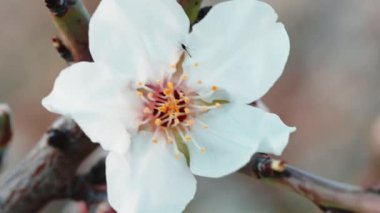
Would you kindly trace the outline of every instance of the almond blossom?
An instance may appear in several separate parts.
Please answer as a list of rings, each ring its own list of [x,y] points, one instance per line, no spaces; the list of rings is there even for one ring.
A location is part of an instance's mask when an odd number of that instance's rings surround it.
[[[194,196],[196,189],[195,175],[215,178],[227,175],[236,171],[247,163],[255,152],[265,152],[280,155],[288,142],[289,134],[295,130],[283,124],[278,116],[247,104],[261,98],[272,86],[282,73],[289,54],[289,39],[283,25],[277,22],[277,15],[268,4],[254,0],[234,0],[215,5],[203,20],[191,27],[188,18],[176,0],[102,0],[91,20],[89,34],[90,50],[95,62],[81,62],[64,69],[57,78],[52,91],[41,103],[50,111],[72,117],[93,142],[97,142],[109,152],[106,162],[108,193],[110,203],[119,212],[181,212]]]

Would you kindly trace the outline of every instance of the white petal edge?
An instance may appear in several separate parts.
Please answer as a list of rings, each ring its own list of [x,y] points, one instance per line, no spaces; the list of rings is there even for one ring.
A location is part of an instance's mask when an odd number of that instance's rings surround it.
[[[99,142],[104,149],[123,153],[127,151],[129,144],[129,135],[127,130],[133,132],[137,130],[138,113],[138,109],[142,108],[141,103],[136,94],[127,88],[128,80],[112,73],[109,68],[98,63],[81,62],[70,66],[61,72],[55,81],[53,89],[49,95],[42,100],[42,105],[50,111],[73,118],[86,134],[93,142]]]
[[[202,153],[192,144],[188,144],[190,155],[190,167],[193,173],[200,176],[209,177],[219,177],[227,175],[236,171],[245,165],[250,159],[254,153],[268,147],[270,148],[264,150],[277,154],[281,153],[288,141],[289,134],[295,130],[287,126],[275,114],[264,112],[263,110],[243,104],[226,104],[220,109],[209,111],[199,118],[208,125],[208,129],[204,129],[199,123],[193,126],[191,131],[194,139],[202,146],[206,148],[206,152]],[[271,143],[267,145],[263,145],[263,143]]]
[[[152,134],[147,132],[142,132],[132,138],[132,142],[130,152],[125,157],[116,153],[110,153],[106,161],[106,169],[108,193],[110,204],[119,212],[124,212],[133,213],[138,212],[151,213],[173,213],[182,212],[188,203],[193,199],[196,189],[196,181],[189,169],[183,156],[177,161],[171,144],[167,144],[161,137],[157,144],[151,143]]]
[[[137,77],[141,81],[145,81],[154,74],[153,76],[157,76],[157,73],[170,71],[170,65],[177,62],[182,51],[181,44],[184,38],[188,34],[189,28],[189,21],[185,13],[176,0],[102,0],[99,5],[90,21],[89,37],[90,43],[90,50],[95,62],[101,61],[109,64],[123,73],[131,77]],[[129,73],[124,72],[124,67],[130,67]]]
[[[213,84],[226,90],[234,101],[245,103],[249,103],[262,97],[273,85],[282,73],[288,57],[290,47],[289,38],[283,24],[277,22],[277,15],[271,6],[263,2],[252,0],[234,0],[217,4],[210,11],[202,21],[194,26],[192,32],[186,40],[185,44],[191,56],[186,58],[184,65],[184,70],[189,74],[189,80],[193,85],[197,85],[198,80],[204,81],[204,85],[208,90]]]

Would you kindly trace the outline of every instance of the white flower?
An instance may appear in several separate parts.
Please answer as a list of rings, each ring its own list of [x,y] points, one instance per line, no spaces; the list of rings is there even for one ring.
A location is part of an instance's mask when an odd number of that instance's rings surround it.
[[[43,100],[43,104],[48,110],[72,117],[89,137],[110,152],[106,162],[109,201],[118,212],[180,212],[193,197],[196,189],[196,181],[193,175],[209,177],[220,177],[234,172],[247,163],[256,151],[280,154],[288,142],[289,135],[294,129],[286,126],[277,116],[246,104],[262,97],[281,75],[289,53],[289,38],[282,24],[276,23],[277,15],[269,5],[255,0],[235,0],[215,5],[202,22],[195,25],[189,34],[189,21],[179,4],[174,0],[102,0],[91,20],[89,36],[91,52],[95,63],[83,62],[72,65],[60,73],[50,95]]]

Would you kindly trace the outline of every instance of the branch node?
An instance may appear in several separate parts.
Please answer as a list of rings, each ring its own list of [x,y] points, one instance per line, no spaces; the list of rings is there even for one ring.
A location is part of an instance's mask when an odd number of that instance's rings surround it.
[[[64,16],[67,12],[68,11],[68,7],[69,5],[67,0],[45,0],[46,7],[52,12],[55,16],[60,17]]]
[[[53,37],[52,40],[52,44],[55,49],[56,49],[59,54],[66,62],[70,64],[71,63],[74,61],[71,51],[70,51],[60,38],[56,37]]]

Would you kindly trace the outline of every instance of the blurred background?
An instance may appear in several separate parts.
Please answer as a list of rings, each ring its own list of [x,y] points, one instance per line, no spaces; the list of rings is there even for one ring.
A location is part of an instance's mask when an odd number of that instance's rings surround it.
[[[380,18],[380,2],[372,0],[318,0],[289,0],[285,1],[267,0],[279,14],[279,20],[285,24],[291,40],[291,54],[283,76],[265,97],[264,100],[273,112],[277,113],[288,125],[297,127],[297,132],[292,135],[290,143],[282,158],[294,165],[310,172],[329,178],[350,183],[368,185],[380,177],[380,167],[378,163],[380,158],[380,26],[378,22]],[[0,84],[0,102],[7,102],[13,110],[15,136],[8,155],[8,169],[12,169],[33,146],[55,116],[42,108],[40,101],[50,91],[55,78],[66,64],[51,45],[50,39],[57,34],[43,1],[0,0]],[[187,212],[316,212],[317,210],[309,201],[285,190],[238,174],[219,179],[200,178],[195,199],[188,207]],[[84,1],[91,12],[96,8],[98,1]],[[218,2],[209,0],[203,3],[209,5]]]

